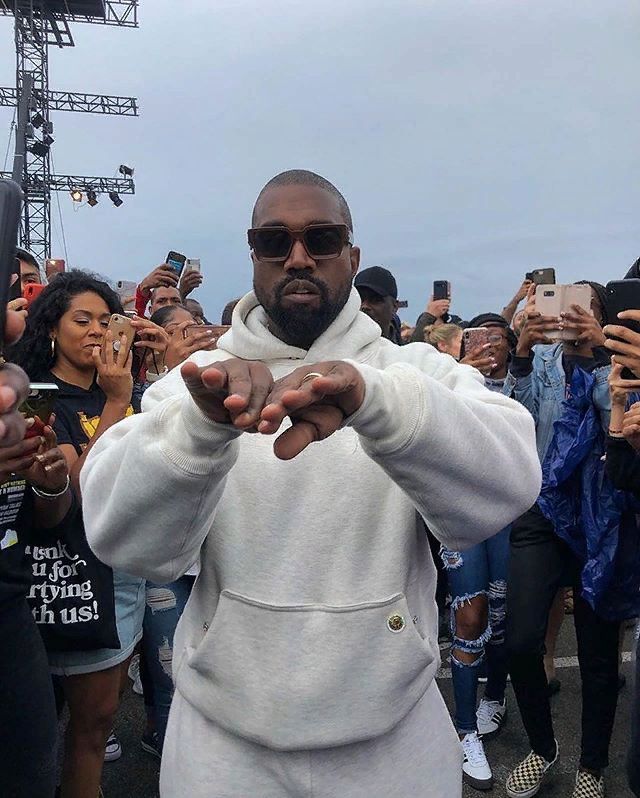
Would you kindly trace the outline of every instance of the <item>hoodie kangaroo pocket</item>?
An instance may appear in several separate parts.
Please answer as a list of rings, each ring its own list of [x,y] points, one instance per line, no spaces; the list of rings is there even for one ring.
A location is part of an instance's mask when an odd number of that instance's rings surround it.
[[[347,606],[308,605],[294,606],[271,605],[225,590],[221,593],[214,619],[199,646],[188,649],[186,661],[178,674],[177,684],[182,693],[210,719],[238,735],[278,750],[296,750],[330,747],[375,737],[393,728],[417,702],[433,679],[439,658],[436,645],[418,634],[403,593],[381,601]]]

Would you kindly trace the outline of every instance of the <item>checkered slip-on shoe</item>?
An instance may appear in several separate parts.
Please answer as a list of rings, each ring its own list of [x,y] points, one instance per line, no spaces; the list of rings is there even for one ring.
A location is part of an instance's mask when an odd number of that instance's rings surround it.
[[[576,782],[572,798],[603,798],[605,794],[604,779],[583,771],[578,771],[576,777]]]
[[[509,798],[531,798],[537,794],[548,771],[554,765],[558,758],[558,748],[556,742],[556,754],[553,761],[549,762],[532,751],[509,775],[506,782],[506,792]]]

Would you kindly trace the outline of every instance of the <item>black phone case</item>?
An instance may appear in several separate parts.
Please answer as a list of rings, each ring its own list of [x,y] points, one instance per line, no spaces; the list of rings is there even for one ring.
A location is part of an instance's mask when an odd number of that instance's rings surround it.
[[[434,301],[439,300],[449,299],[449,287],[447,281],[434,281],[433,292]]]
[[[11,275],[18,273],[18,266],[16,258],[16,249],[23,195],[19,186],[13,180],[1,179],[0,184],[0,352],[4,351],[4,334],[6,319],[7,302],[11,299],[10,290]],[[19,279],[16,284],[19,292]]]
[[[609,282],[606,286],[606,309],[609,323],[623,326],[640,335],[640,322],[633,320],[618,319],[617,314],[625,310],[634,309],[640,310],[640,279],[632,278],[629,279]],[[633,380],[639,379],[630,369],[625,367],[621,373],[622,379]]]

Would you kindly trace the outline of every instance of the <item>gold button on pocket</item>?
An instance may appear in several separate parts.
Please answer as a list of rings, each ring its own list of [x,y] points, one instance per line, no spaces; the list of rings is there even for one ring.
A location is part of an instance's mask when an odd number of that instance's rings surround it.
[[[402,615],[396,614],[391,614],[387,620],[387,626],[390,631],[394,633],[401,632],[405,627],[405,621]]]

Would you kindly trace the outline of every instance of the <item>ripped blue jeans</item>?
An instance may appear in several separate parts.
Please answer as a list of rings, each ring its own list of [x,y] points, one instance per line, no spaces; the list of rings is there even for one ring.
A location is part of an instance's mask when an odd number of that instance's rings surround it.
[[[452,673],[455,703],[455,726],[460,735],[477,731],[476,708],[478,675],[486,656],[487,674],[488,679],[485,694],[488,700],[503,701],[508,673],[505,640],[506,614],[506,592],[510,541],[510,526],[493,537],[463,552],[452,551],[443,546],[440,552],[446,571],[452,598],[451,613],[452,646],[451,651]],[[478,595],[486,596],[488,601],[488,625],[477,638],[472,640],[464,639],[456,634],[456,611]],[[456,650],[478,656],[472,664],[465,663],[456,658]]]
[[[145,669],[150,683],[150,690],[145,689],[145,704],[148,701],[158,738],[160,747],[163,745],[174,688],[172,676],[173,645],[175,630],[193,587],[195,577],[185,575],[174,582],[162,585],[147,581],[146,594],[146,604],[143,628],[143,652]],[[146,696],[149,691],[152,696]]]

